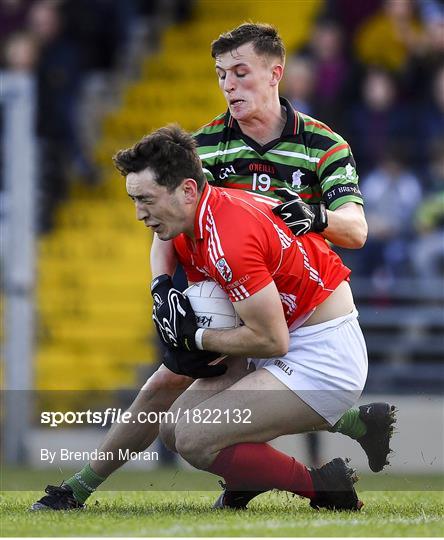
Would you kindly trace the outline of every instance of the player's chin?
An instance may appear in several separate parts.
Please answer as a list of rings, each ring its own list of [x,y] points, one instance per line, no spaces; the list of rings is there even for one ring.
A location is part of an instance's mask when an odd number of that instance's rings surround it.
[[[157,235],[160,240],[164,241],[168,241],[173,239],[181,233],[173,233],[172,231],[168,231],[162,230],[158,232],[157,231]]]
[[[159,239],[164,240],[163,236],[164,237],[166,233],[166,231],[159,225],[155,226],[151,226],[150,228],[154,234],[155,233],[156,233]]]
[[[247,119],[249,115],[249,111],[247,110],[246,103],[241,104],[243,105],[233,106],[229,106],[231,116],[236,120],[242,120],[240,121]]]
[[[244,121],[248,119],[249,115],[243,113],[239,111],[238,111],[231,113],[232,118],[233,118],[237,121]]]
[[[166,231],[156,231],[158,238],[163,241],[171,240],[172,238],[171,234],[170,236]]]

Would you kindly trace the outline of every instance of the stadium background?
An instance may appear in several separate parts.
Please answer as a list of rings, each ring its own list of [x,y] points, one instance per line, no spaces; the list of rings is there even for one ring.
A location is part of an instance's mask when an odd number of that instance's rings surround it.
[[[393,469],[435,473],[443,467],[442,433],[444,254],[444,161],[444,7],[438,0],[373,0],[357,3],[352,0],[303,0],[263,2],[206,0],[157,2],[127,1],[7,1],[1,2],[2,69],[1,132],[2,144],[1,203],[3,286],[2,293],[3,341],[2,370],[4,450],[8,461],[40,465],[35,449],[54,434],[39,428],[36,410],[123,406],[159,363],[156,337],[151,321],[149,258],[150,232],[137,223],[123,181],[112,167],[111,157],[117,149],[131,145],[147,132],[171,121],[192,131],[226,108],[216,83],[209,45],[219,33],[247,20],[275,23],[287,47],[287,76],[281,91],[301,110],[330,125],[347,139],[355,153],[370,229],[366,246],[357,252],[340,252],[353,271],[352,283],[369,349],[370,367],[366,396],[389,397],[400,406],[400,429]],[[20,107],[21,139],[10,136],[14,92],[6,91],[13,80],[30,82],[23,100],[30,105],[30,116]],[[66,446],[83,448],[95,444],[105,433],[71,429],[63,435]],[[321,439],[321,458],[330,456],[337,443]],[[29,160],[29,177],[8,175]],[[302,451],[293,440],[294,453]]]

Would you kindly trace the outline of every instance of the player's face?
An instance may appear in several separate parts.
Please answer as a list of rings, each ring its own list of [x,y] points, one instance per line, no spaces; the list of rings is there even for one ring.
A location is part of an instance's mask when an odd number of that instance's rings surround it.
[[[193,224],[193,219],[184,184],[188,181],[186,180],[171,193],[165,186],[158,184],[155,180],[155,173],[149,168],[137,173],[127,174],[126,183],[127,192],[135,204],[136,212],[136,218],[157,233],[158,237],[162,240],[169,240],[184,232],[188,231]]]
[[[247,122],[251,119],[266,114],[275,96],[276,89],[282,74],[283,66],[276,61],[266,56],[260,56],[256,54],[251,43],[247,43],[232,51],[216,56],[216,69],[219,85],[227,102],[231,115],[237,120]]]

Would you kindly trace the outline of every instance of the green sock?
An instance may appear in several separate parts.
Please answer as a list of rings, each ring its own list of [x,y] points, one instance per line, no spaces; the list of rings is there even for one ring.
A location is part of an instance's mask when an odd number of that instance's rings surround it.
[[[76,473],[70,478],[64,482],[72,488],[75,498],[78,502],[83,504],[87,499],[105,479],[96,474],[91,468],[88,463],[82,470]]]
[[[353,439],[357,439],[361,437],[366,434],[367,430],[365,423],[359,418],[359,409],[350,409],[344,413],[344,414],[340,419],[329,431],[332,432],[337,432],[348,436]]]

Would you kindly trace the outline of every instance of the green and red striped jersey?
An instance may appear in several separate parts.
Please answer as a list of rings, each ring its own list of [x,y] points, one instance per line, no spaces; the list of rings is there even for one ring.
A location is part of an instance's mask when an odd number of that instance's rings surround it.
[[[219,115],[211,122],[194,133],[203,167],[211,184],[228,188],[236,188],[266,194],[272,197],[274,189],[287,186],[297,192],[306,203],[318,203],[323,199],[329,209],[334,210],[349,201],[364,204],[359,188],[355,162],[348,143],[323,123],[294,110],[286,99],[280,98],[281,103],[287,110],[287,120],[281,136],[263,146],[244,134],[229,112]]]

